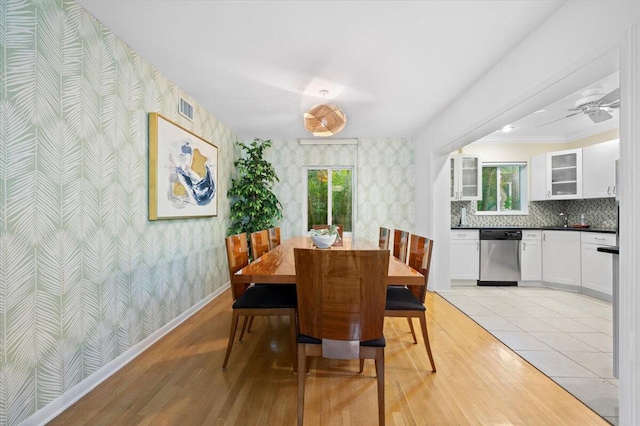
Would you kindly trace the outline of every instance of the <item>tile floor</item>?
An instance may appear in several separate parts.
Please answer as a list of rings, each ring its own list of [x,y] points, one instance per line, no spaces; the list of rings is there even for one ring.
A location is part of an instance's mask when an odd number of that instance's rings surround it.
[[[612,424],[618,424],[618,380],[613,378],[612,335],[612,304],[586,295],[544,288],[528,287],[453,287],[451,292],[440,294],[513,350]]]

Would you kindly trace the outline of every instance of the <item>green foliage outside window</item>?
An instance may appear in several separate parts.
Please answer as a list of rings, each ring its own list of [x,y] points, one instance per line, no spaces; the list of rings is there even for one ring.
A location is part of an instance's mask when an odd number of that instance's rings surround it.
[[[343,232],[352,232],[352,170],[348,169],[320,169],[316,170],[309,170],[307,175],[308,191],[308,230],[314,225],[328,224],[329,206],[328,208],[329,196],[329,181],[331,181],[332,224],[343,226]]]
[[[523,167],[518,165],[503,165],[498,166],[482,166],[482,199],[477,202],[477,211],[520,211],[522,207],[521,204],[521,195],[520,178]]]

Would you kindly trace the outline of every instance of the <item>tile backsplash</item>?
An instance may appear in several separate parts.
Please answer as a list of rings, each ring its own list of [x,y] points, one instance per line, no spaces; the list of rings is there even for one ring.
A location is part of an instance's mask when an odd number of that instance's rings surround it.
[[[595,228],[610,229],[615,228],[616,222],[616,202],[614,198],[599,198],[595,199],[561,200],[529,202],[529,215],[476,215],[477,207],[477,201],[461,201],[451,202],[451,226],[459,225],[461,214],[461,209],[466,206],[468,225],[473,227],[513,225],[525,227],[562,226],[562,219],[558,214],[563,213],[569,213],[569,224],[579,223],[581,214],[585,214],[585,222]]]

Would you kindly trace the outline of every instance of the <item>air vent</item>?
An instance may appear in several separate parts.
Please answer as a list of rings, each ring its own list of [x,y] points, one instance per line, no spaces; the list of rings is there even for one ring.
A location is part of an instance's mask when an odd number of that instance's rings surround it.
[[[194,109],[192,105],[183,98],[181,96],[179,99],[179,113],[183,116],[191,121],[193,121],[193,113]]]

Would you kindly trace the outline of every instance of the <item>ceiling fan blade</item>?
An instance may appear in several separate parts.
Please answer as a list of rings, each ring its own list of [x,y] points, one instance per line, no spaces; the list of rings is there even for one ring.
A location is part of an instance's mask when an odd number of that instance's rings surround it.
[[[613,108],[615,109],[620,108],[620,102],[618,101],[616,101],[612,103],[607,105],[603,105],[604,107]]]
[[[580,112],[575,112],[577,113],[570,114],[566,116],[546,123],[541,125],[535,126],[535,128],[538,128],[543,127],[558,121],[580,114]]]
[[[608,94],[603,97],[597,101],[599,105],[602,105],[609,106],[605,104],[611,104],[617,101],[619,101],[619,88],[616,88]]]
[[[603,110],[599,110],[599,111],[588,114],[588,115],[594,123],[599,123],[607,120],[613,118],[612,115]]]

